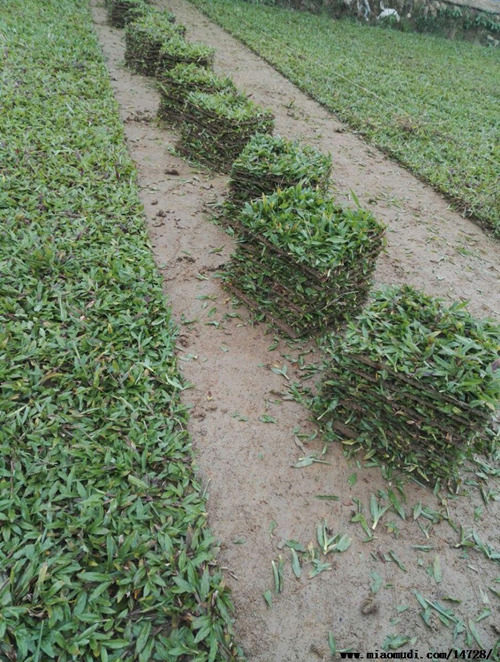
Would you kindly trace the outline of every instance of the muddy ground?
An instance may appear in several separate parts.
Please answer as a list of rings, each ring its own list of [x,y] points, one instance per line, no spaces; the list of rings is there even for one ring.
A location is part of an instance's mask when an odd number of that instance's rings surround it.
[[[454,646],[479,649],[478,642],[466,643],[438,619],[434,610],[426,626],[414,591],[449,608],[473,630],[487,649],[500,637],[500,600],[488,587],[498,589],[499,564],[474,549],[456,547],[461,537],[445,520],[435,525],[422,516],[413,520],[413,507],[419,502],[445,513],[467,530],[474,528],[494,549],[500,548],[496,486],[485,504],[477,488],[471,485],[459,497],[443,500],[415,483],[404,484],[406,521],[392,511],[385,513],[369,543],[359,523],[350,522],[359,502],[369,523],[369,496],[389,487],[378,468],[365,468],[361,459],[347,461],[339,445],[329,447],[323,459],[329,463],[297,468],[291,466],[306,454],[324,449],[321,440],[307,410],[297,403],[282,397],[290,383],[304,378],[297,362],[299,355],[314,348],[280,340],[276,346],[275,333],[264,324],[254,324],[248,311],[221,289],[215,270],[229,258],[234,246],[233,239],[211,221],[213,205],[223,199],[228,178],[192,166],[173,153],[178,134],[155,123],[159,97],[151,80],[130,73],[124,66],[124,33],[108,26],[102,1],[93,0],[94,20],[125,126],[127,140],[139,173],[139,183],[153,249],[180,332],[178,343],[180,365],[192,388],[185,392],[185,401],[192,406],[190,426],[202,483],[208,487],[209,524],[220,543],[219,561],[232,588],[236,612],[235,630],[239,642],[251,662],[305,662],[330,659],[327,634],[333,633],[338,647],[362,652],[381,649],[388,636],[399,635],[417,639],[400,650],[443,651]],[[255,101],[274,110],[278,134],[301,139],[334,156],[333,189],[344,201],[350,188],[388,227],[388,246],[377,267],[375,284],[408,283],[451,300],[467,299],[474,314],[500,318],[500,244],[452,210],[440,195],[368,145],[264,62],[183,0],[171,0],[168,5],[188,28],[187,38],[216,46],[216,69],[229,75]],[[325,520],[333,532],[346,532],[353,540],[347,552],[327,555],[332,567],[310,579],[312,564],[304,564],[300,579],[293,574],[286,540],[316,543],[316,526]],[[271,561],[284,560],[284,591],[275,595]],[[288,380],[271,369],[288,365]],[[272,590],[272,608],[263,600],[264,591]],[[319,500],[317,495],[335,495],[339,500]],[[433,546],[428,552],[414,546]],[[467,478],[482,481],[471,473]]]

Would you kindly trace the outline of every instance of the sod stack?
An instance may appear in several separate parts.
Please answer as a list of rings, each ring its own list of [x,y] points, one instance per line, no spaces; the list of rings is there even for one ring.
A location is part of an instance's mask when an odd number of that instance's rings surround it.
[[[125,53],[125,63],[136,73],[153,76],[157,73],[159,62],[160,52],[163,46],[171,40],[181,40],[187,29],[181,25],[174,25],[175,15],[169,12],[162,12],[153,10],[127,24],[125,35],[126,46]]]
[[[274,124],[274,117],[270,111],[263,109],[243,95],[233,91],[225,91],[213,94],[198,91],[187,94],[181,130],[181,138],[178,151],[189,157],[206,164],[222,172],[229,172],[231,165],[251,138],[257,133],[273,132]]]
[[[209,69],[192,64],[180,64],[163,73],[159,78],[160,104],[158,112],[158,118],[174,125],[181,122],[184,112],[187,95],[194,90],[212,94],[228,91],[235,93],[236,89],[234,83],[228,77],[219,77]]]
[[[268,135],[256,135],[246,146],[231,168],[229,186],[229,192],[226,209],[229,214],[237,212],[245,202],[258,198],[265,194],[270,194],[279,188],[284,189],[301,183],[312,188],[318,187],[325,193],[328,189],[332,165],[331,156],[322,154],[312,147],[288,140],[280,136]]]
[[[459,467],[470,449],[483,450],[492,413],[498,407],[500,395],[500,370],[495,371],[493,364],[500,350],[500,327],[493,322],[474,319],[464,308],[464,303],[445,308],[440,301],[407,287],[376,292],[370,305],[356,321],[350,324],[343,340],[332,339],[328,355],[328,369],[314,406],[318,419],[334,437],[363,448],[368,457],[375,457],[387,466],[410,473],[427,482],[457,480]]]
[[[300,184],[246,204],[234,223],[241,240],[223,275],[223,281],[233,293],[291,337],[299,337],[338,327],[360,310],[371,286],[373,273],[378,255],[383,245],[384,228],[376,221],[371,213],[362,209],[341,208],[319,190],[304,187]]]
[[[108,20],[113,27],[124,28],[131,20],[136,20],[150,11],[152,11],[148,0],[108,0],[107,4]]]
[[[157,74],[159,77],[163,77],[165,72],[173,68],[179,64],[193,64],[201,67],[212,68],[213,64],[215,52],[213,48],[201,43],[188,43],[181,36],[177,36],[164,42],[159,51]]]

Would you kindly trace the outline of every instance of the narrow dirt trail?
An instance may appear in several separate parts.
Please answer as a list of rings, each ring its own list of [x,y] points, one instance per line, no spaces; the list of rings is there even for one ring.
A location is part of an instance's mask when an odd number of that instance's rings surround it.
[[[323,448],[319,438],[308,441],[304,435],[314,435],[315,427],[301,405],[281,397],[289,382],[271,369],[287,364],[290,381],[302,379],[297,357],[312,348],[275,340],[265,325],[252,325],[245,307],[234,308],[231,298],[221,289],[215,272],[235,248],[233,240],[210,221],[210,205],[223,197],[227,179],[192,167],[171,153],[178,135],[154,123],[159,98],[152,82],[123,68],[124,32],[108,27],[102,2],[93,0],[94,19],[124,123],[128,145],[139,170],[139,183],[152,244],[180,332],[178,345],[181,368],[193,387],[185,392],[185,402],[192,405],[190,429],[197,452],[201,481],[209,488],[209,523],[220,544],[219,559],[234,593],[237,636],[251,662],[303,662],[329,659],[327,636],[332,631],[339,646],[361,651],[380,649],[387,634],[399,633],[417,637],[420,650],[444,650],[453,645],[452,630],[435,621],[430,629],[423,623],[413,589],[434,600],[449,594],[463,602],[453,606],[464,620],[479,615],[484,599],[499,567],[474,552],[469,560],[456,547],[458,534],[444,521],[425,534],[412,518],[409,511],[419,500],[437,510],[440,505],[431,493],[415,484],[405,485],[408,517],[405,522],[395,513],[387,513],[369,544],[359,525],[350,523],[358,498],[369,521],[369,496],[388,487],[380,472],[346,460],[337,445],[327,450],[324,463],[300,469],[291,467],[303,454]],[[279,134],[300,138],[334,155],[333,181],[338,192],[352,190],[388,225],[388,248],[376,272],[377,283],[408,283],[452,299],[469,298],[474,314],[500,316],[500,245],[467,220],[450,211],[440,196],[351,134],[340,123],[252,53],[182,0],[172,0],[168,5],[188,28],[188,39],[202,41],[217,47],[216,68],[228,74],[256,101],[274,110]],[[294,577],[285,541],[294,539],[306,545],[316,539],[316,525],[324,520],[335,531],[345,531],[354,539],[350,549],[329,559],[332,568],[309,580],[312,565],[304,566],[300,580]],[[499,547],[497,526],[499,510],[497,502],[490,502],[476,523],[473,510],[482,503],[476,490],[470,496],[448,501],[450,515],[462,524],[474,528],[494,547]],[[285,561],[283,593],[273,596],[273,607],[268,609],[261,595],[273,586],[271,561],[281,555]],[[498,601],[493,595],[492,616],[476,624],[485,645],[493,645],[499,624]],[[443,579],[438,584],[426,569],[439,554]],[[374,581],[372,571],[384,580],[376,595],[369,590]],[[392,549],[406,569],[383,556]],[[411,546],[433,544],[433,551],[426,555]],[[399,538],[385,525],[391,521],[397,523]],[[339,500],[318,500],[317,495],[337,495]],[[274,423],[258,420],[268,416]]]

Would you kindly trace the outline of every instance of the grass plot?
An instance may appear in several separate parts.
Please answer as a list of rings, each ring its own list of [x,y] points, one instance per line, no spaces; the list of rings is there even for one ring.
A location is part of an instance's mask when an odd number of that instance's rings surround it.
[[[174,356],[174,333],[148,243],[131,163],[103,61],[92,30],[87,3],[70,0],[9,0],[0,13],[2,110],[0,117],[0,429],[0,659],[7,661],[87,661],[220,660],[239,659],[230,635],[230,600],[220,574],[214,568],[213,541],[206,527],[205,503],[193,474],[190,440],[185,429],[186,413],[178,398],[181,388]]]

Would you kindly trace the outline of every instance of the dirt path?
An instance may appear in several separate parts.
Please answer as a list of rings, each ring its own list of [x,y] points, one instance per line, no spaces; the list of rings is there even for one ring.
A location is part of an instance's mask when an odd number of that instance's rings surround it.
[[[151,82],[126,70],[123,65],[123,32],[108,27],[102,2],[94,0],[94,17],[124,122],[129,147],[139,170],[139,182],[154,251],[165,280],[165,289],[180,327],[179,354],[185,377],[194,387],[185,392],[185,401],[193,405],[190,428],[197,451],[201,480],[209,487],[209,522],[221,545],[220,560],[235,594],[237,636],[251,662],[303,662],[330,659],[327,638],[332,631],[339,647],[351,646],[358,651],[380,650],[387,635],[400,634],[418,638],[413,648],[445,650],[454,645],[453,632],[432,616],[429,628],[423,622],[413,589],[433,600],[451,596],[462,603],[442,602],[464,620],[476,618],[486,606],[492,614],[475,625],[485,646],[492,646],[500,633],[499,600],[489,591],[499,567],[476,552],[455,548],[460,536],[445,521],[432,527],[432,532],[422,532],[431,522],[421,517],[415,522],[410,511],[419,500],[436,510],[445,507],[429,491],[414,484],[405,485],[407,520],[403,521],[396,513],[386,513],[372,542],[362,543],[366,536],[359,525],[350,523],[358,498],[369,522],[369,497],[387,486],[378,469],[368,469],[344,458],[338,445],[329,449],[325,457],[329,464],[317,464],[301,469],[291,467],[306,452],[322,449],[321,439],[306,440],[316,430],[302,406],[281,397],[289,382],[271,369],[286,364],[291,382],[302,377],[297,361],[302,348],[282,341],[276,346],[265,325],[252,325],[245,307],[235,308],[213,273],[230,255],[234,242],[218,227],[210,223],[206,207],[223,196],[227,179],[196,170],[170,152],[178,136],[154,124],[159,99]],[[273,109],[279,134],[301,138],[334,156],[333,180],[339,193],[351,189],[389,226],[387,251],[376,272],[377,283],[408,283],[452,299],[468,298],[475,314],[500,317],[500,246],[474,225],[451,211],[439,195],[349,133],[341,124],[253,54],[182,0],[168,2],[188,29],[188,37],[217,47],[216,69],[226,72],[256,101]],[[316,526],[324,520],[335,531],[345,531],[354,539],[348,551],[330,558],[331,568],[309,580],[312,565],[305,565],[300,580],[293,576],[286,540],[294,539],[306,545],[316,538]],[[448,500],[449,514],[466,527],[473,528],[495,548],[499,548],[497,501],[484,505],[476,488],[469,496]],[[271,561],[282,555],[285,562],[283,592],[273,598],[273,608],[267,609],[262,592],[273,588]],[[439,582],[428,573],[438,555],[443,579]],[[426,553],[411,546],[431,544],[434,549]],[[375,595],[370,589],[377,577],[383,582]],[[316,495],[338,495],[339,500],[318,500]],[[405,570],[388,555],[392,549]],[[264,416],[273,417],[275,424],[258,420]],[[395,523],[399,537],[386,524]]]

